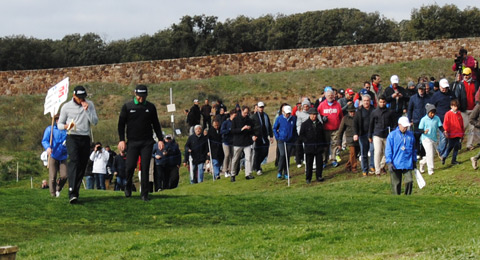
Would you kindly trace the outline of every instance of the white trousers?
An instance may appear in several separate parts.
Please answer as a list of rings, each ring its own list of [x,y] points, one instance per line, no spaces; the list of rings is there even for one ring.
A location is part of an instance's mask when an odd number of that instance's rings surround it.
[[[381,173],[381,169],[385,167],[385,158],[386,138],[382,138],[377,136],[373,136],[374,156],[375,174],[378,175]]]
[[[422,144],[424,148],[426,154],[422,159],[420,162],[420,170],[423,171],[425,163],[426,165],[427,163],[428,173],[430,175],[434,173],[434,159],[436,151],[436,142],[429,138],[426,138],[422,140]]]

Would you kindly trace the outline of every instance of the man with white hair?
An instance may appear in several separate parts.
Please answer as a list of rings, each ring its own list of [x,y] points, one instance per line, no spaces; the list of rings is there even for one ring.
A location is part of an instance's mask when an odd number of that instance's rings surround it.
[[[368,176],[369,170],[372,175],[375,173],[374,162],[373,158],[374,154],[373,145],[370,141],[368,137],[369,126],[371,115],[373,110],[373,106],[371,106],[371,97],[369,94],[365,94],[362,96],[361,107],[360,105],[356,114],[355,114],[353,127],[354,133],[353,140],[358,141],[360,145],[361,159],[361,165],[363,176]],[[370,151],[370,161],[368,158],[368,154]]]
[[[335,100],[334,93],[331,87],[327,86],[324,91],[325,95],[325,100],[320,103],[317,109],[320,119],[323,123],[326,145],[327,143],[327,148],[324,155],[324,163],[323,167],[326,167],[329,161],[329,158],[332,159],[332,166],[337,168],[338,164],[335,158],[335,154],[336,144],[335,140],[331,140],[336,137],[336,132],[339,128],[343,115],[342,108],[340,104]]]
[[[410,125],[408,118],[404,116],[399,118],[398,123],[398,127],[388,135],[386,149],[385,151],[386,161],[391,178],[392,192],[395,195],[401,195],[402,177],[405,176],[405,195],[411,195],[413,186],[413,179],[412,172],[416,167],[416,163],[417,159],[415,145],[415,139],[413,133],[407,130]]]

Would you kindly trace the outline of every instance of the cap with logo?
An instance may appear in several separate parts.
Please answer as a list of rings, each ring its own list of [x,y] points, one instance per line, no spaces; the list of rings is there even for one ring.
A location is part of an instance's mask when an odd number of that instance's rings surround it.
[[[257,106],[260,107],[265,107],[265,104],[264,103],[260,101],[261,102],[258,102]]]
[[[283,112],[287,114],[292,112],[292,110],[291,106],[287,105],[286,104],[283,108]]]
[[[137,85],[135,90],[135,94],[138,96],[142,97],[146,97],[148,95],[148,91],[147,86],[143,85]]]
[[[398,84],[399,82],[399,77],[396,75],[392,75],[390,79],[392,85],[393,84]]]
[[[76,86],[74,89],[73,94],[79,98],[85,98],[87,95],[87,93],[84,87],[82,86]]]

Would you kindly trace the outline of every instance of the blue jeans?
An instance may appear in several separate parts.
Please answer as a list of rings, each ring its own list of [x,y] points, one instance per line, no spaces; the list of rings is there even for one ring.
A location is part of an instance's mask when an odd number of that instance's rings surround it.
[[[86,189],[94,189],[95,184],[95,180],[94,176],[86,176]]]
[[[217,159],[212,159],[213,168],[213,172],[216,179],[218,177],[220,173],[220,169],[221,165]]]
[[[96,173],[94,174],[95,178],[95,182],[98,190],[99,189],[104,190],[106,189],[105,184],[105,180],[106,174],[98,174]]]
[[[442,131],[438,131],[439,135],[439,140],[437,148],[438,153],[441,155],[443,155],[445,152],[447,148],[447,140],[443,132]]]
[[[368,174],[369,168],[374,168],[374,154],[373,143],[370,143],[367,135],[363,135],[365,136],[359,136],[359,140],[361,156],[361,164],[362,172],[367,172]],[[368,154],[369,150],[370,152],[370,159],[369,161]]]
[[[118,177],[117,175],[116,180],[117,182],[115,186],[115,191],[124,190],[126,183],[126,178]]]
[[[190,176],[190,182],[191,184],[204,182],[203,181],[204,173],[204,163],[199,163],[201,164],[194,164],[192,165],[193,169]],[[197,178],[194,177],[196,176]]]

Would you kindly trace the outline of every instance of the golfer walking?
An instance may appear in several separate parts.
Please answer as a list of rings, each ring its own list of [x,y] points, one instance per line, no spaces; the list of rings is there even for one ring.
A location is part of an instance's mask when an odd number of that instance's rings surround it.
[[[149,200],[148,195],[149,189],[148,185],[149,179],[150,160],[152,155],[153,146],[155,142],[153,138],[153,130],[158,138],[158,149],[161,150],[164,148],[163,137],[155,105],[146,100],[148,93],[147,85],[138,85],[135,90],[135,97],[130,101],[124,104],[121,110],[118,123],[118,127],[119,141],[118,148],[121,152],[126,149],[127,153],[126,166],[126,176],[125,197],[131,197],[132,187],[132,180],[139,155],[141,158],[141,199],[145,201]],[[125,129],[127,136],[127,144],[125,141]]]
[[[93,102],[86,99],[87,93],[83,86],[77,86],[74,90],[72,100],[68,102],[62,107],[58,123],[58,129],[64,129],[68,130],[68,134],[66,140],[68,159],[67,167],[68,171],[69,191],[69,198],[70,204],[78,203],[79,191],[83,178],[90,153],[90,136],[91,124],[96,125],[98,122],[98,117]]]

